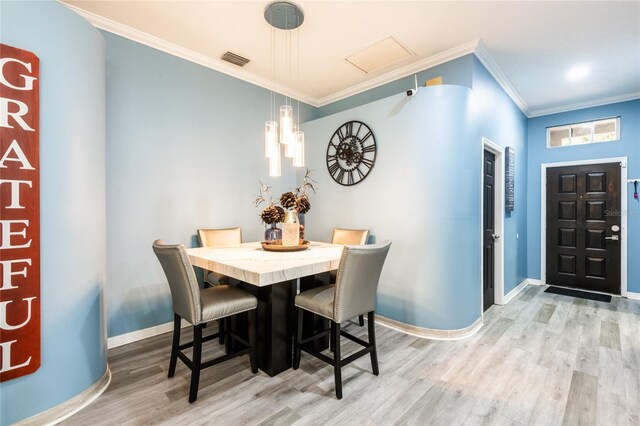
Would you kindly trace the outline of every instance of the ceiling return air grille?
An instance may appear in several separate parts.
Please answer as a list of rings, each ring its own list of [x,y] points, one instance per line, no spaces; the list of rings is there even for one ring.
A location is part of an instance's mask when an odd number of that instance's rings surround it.
[[[221,59],[225,61],[238,66],[241,67],[245,66],[246,64],[250,62],[250,60],[234,53],[227,51],[221,57]]]

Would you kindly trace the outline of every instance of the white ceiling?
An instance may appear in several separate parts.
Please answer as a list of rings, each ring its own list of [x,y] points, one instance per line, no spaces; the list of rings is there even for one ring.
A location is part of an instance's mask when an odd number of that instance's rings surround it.
[[[277,90],[317,106],[323,105],[474,50],[525,113],[530,116],[636,98],[640,98],[640,1],[592,1],[545,2],[513,1],[508,2],[458,1],[323,1],[301,0],[295,2],[304,10],[305,20],[298,32],[292,31],[294,61],[290,71],[285,65],[285,32],[278,30],[275,39],[277,65],[274,79],[270,41],[272,32],[263,15],[267,1],[161,1],[151,0],[139,1],[63,0],[97,26],[260,85]],[[390,36],[416,55],[367,74],[344,59]],[[242,69],[219,60],[227,49],[252,60]],[[565,74],[576,65],[586,66],[591,72],[580,81],[569,81]],[[299,62],[295,56],[297,39],[300,47]],[[478,39],[483,41],[476,49]]]

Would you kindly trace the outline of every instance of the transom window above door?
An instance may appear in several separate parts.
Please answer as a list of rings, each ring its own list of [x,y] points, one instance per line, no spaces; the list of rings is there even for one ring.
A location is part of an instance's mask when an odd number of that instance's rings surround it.
[[[547,128],[547,148],[553,148],[587,144],[605,142],[610,142],[619,140],[619,133],[620,117],[610,118],[586,122],[575,123]]]

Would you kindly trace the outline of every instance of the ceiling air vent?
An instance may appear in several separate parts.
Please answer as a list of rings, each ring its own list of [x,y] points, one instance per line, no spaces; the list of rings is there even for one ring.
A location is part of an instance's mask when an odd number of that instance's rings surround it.
[[[395,63],[416,55],[392,36],[390,36],[346,58],[347,61],[365,73],[370,73],[389,66]]]
[[[245,66],[246,64],[250,62],[250,60],[234,53],[227,51],[221,57],[221,59],[228,62],[241,67]]]

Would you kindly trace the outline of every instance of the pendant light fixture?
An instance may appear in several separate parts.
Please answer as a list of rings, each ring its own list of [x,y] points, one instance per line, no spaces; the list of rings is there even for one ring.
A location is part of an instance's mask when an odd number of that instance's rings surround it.
[[[265,122],[265,155],[269,162],[269,176],[281,176],[281,159],[283,145],[285,158],[291,158],[294,167],[304,167],[304,133],[299,130],[299,100],[297,119],[295,117],[291,98],[285,96],[285,104],[279,107],[279,121],[275,121],[275,95],[271,90],[270,106],[271,110],[271,120]],[[276,30],[286,31],[286,62],[284,66],[288,66],[289,74],[289,81],[291,81],[292,59],[292,37],[290,31],[298,28],[304,21],[303,11],[295,4],[287,1],[275,1],[267,5],[264,14],[265,19],[271,26],[271,54],[273,78],[275,83]],[[299,34],[296,30],[297,42],[297,74],[299,77]]]

